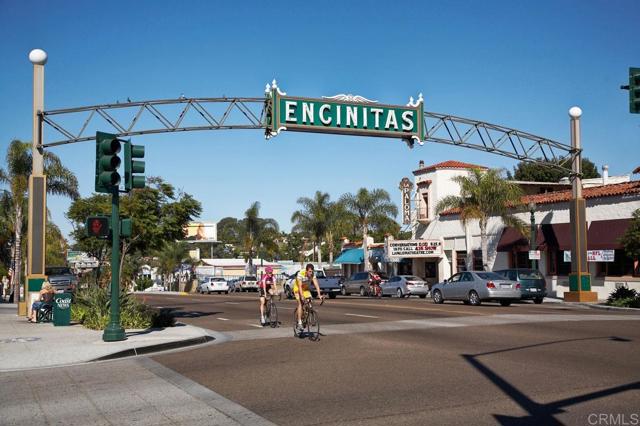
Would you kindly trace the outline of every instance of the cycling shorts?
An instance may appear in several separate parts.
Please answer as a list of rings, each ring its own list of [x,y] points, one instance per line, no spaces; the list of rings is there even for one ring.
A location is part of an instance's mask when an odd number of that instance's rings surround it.
[[[272,284],[267,284],[266,287],[267,288],[258,286],[258,293],[259,297],[266,297],[267,294],[271,289],[273,294],[274,292],[275,294],[275,286],[271,285]]]

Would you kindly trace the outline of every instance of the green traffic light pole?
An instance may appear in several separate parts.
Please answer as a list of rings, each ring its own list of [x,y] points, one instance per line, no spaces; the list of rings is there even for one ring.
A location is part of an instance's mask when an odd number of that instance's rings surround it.
[[[119,206],[119,190],[117,186],[112,189],[112,218],[111,216],[112,240],[111,285],[110,319],[108,325],[105,329],[103,335],[103,341],[107,342],[120,341],[126,339],[125,331],[120,323],[120,308],[119,303],[120,287],[119,283],[120,261],[120,229]]]

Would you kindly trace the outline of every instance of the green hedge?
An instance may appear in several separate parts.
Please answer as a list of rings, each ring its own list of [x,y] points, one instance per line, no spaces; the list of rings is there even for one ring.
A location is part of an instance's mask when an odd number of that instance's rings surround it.
[[[71,312],[72,320],[79,322],[89,329],[103,330],[108,326],[110,315],[110,298],[106,289],[94,286],[89,288],[79,290],[75,296]],[[121,326],[126,329],[144,329],[154,327],[166,327],[175,325],[175,318],[167,311],[158,311],[140,302],[131,294],[120,292],[120,314]]]

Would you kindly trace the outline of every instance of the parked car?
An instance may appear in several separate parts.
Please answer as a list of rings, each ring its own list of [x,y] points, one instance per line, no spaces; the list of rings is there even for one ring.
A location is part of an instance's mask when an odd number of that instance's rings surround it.
[[[329,296],[330,299],[334,299],[341,291],[341,287],[342,277],[338,276],[332,277],[327,277],[323,269],[317,269],[313,271],[316,278],[317,278],[321,293]],[[294,281],[299,272],[299,271],[291,275],[285,280],[283,288],[285,295],[290,299],[294,298],[293,291]],[[316,286],[310,285],[310,291],[313,297],[317,297],[315,287]]]
[[[206,277],[198,286],[197,291],[202,294],[206,293],[211,294],[212,292],[216,292],[220,294],[224,292],[225,294],[229,294],[229,287],[226,280],[222,277]]]
[[[76,290],[78,283],[78,278],[69,267],[63,266],[50,266],[45,268],[45,274],[49,282],[54,288],[57,293],[67,292],[72,293]]]
[[[362,296],[367,296],[369,291],[369,272],[357,272],[353,274],[349,279],[345,280],[342,284],[341,291],[342,295],[348,295],[354,293],[360,294]],[[377,272],[381,279],[381,286],[388,281],[388,276],[382,272]]]
[[[242,291],[257,291],[258,288],[256,276],[253,276],[249,275],[247,276],[242,276],[238,281],[236,285],[237,287],[239,284],[241,292]]]
[[[541,304],[546,296],[546,282],[544,276],[537,269],[531,269],[523,268],[521,269],[508,269],[496,271],[495,272],[502,275],[506,278],[510,280],[519,282],[521,286],[522,300],[532,300],[537,304]]]
[[[506,279],[501,275],[494,272],[478,271],[466,271],[455,274],[449,279],[434,285],[431,290],[433,301],[438,304],[442,303],[446,300],[458,300],[462,301],[466,304],[479,305],[484,301],[498,301],[503,306],[509,306],[514,300],[520,300],[521,296],[520,283]]]
[[[148,287],[144,290],[144,292],[148,292],[165,291],[164,287],[162,285],[154,284],[152,286]]]
[[[239,279],[237,278],[235,279],[234,279],[227,281],[227,283],[230,292],[237,292],[241,291],[241,289],[239,283]]]
[[[381,285],[383,296],[391,296],[395,295],[401,298],[415,295],[425,299],[429,292],[429,288],[426,281],[416,276],[410,275],[399,275],[397,276],[393,276],[386,282]]]

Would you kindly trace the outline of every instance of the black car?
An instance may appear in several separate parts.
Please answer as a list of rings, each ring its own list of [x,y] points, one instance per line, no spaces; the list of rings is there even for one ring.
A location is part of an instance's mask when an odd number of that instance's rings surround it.
[[[515,268],[496,271],[493,271],[501,275],[510,280],[519,282],[521,286],[522,300],[532,300],[537,304],[541,304],[546,296],[546,282],[544,276],[537,269]]]

